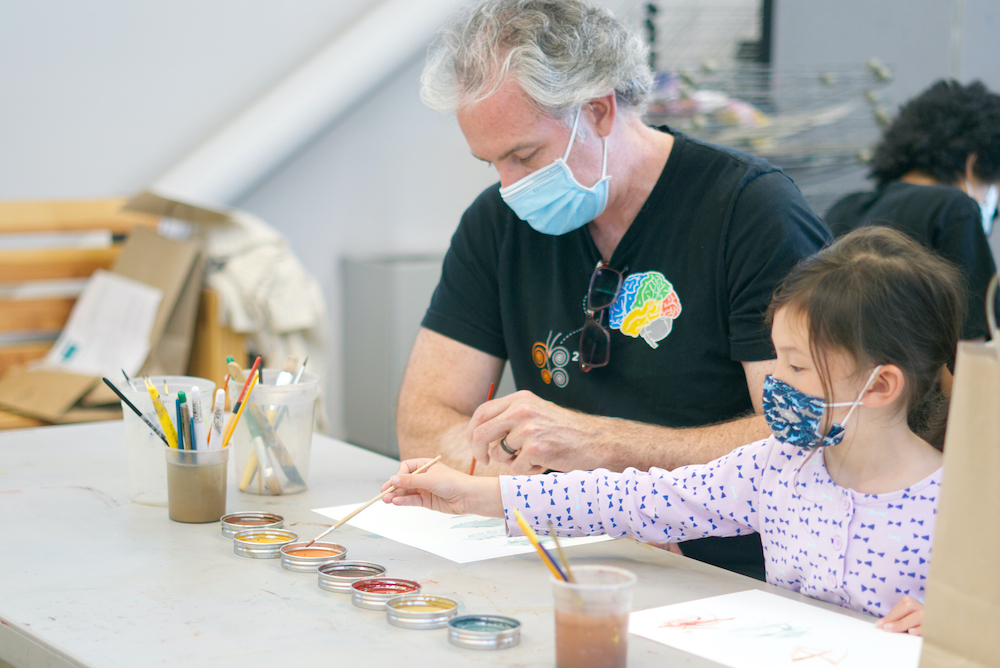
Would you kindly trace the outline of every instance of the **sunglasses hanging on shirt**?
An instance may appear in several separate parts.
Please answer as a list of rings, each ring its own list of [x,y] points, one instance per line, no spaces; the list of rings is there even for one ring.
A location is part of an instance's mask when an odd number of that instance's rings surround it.
[[[586,372],[593,368],[602,367],[608,364],[610,353],[610,331],[603,325],[604,313],[614,302],[621,288],[623,280],[623,272],[613,268],[602,259],[597,264],[590,280],[586,301],[585,311],[586,317],[580,338],[579,361],[581,370]]]

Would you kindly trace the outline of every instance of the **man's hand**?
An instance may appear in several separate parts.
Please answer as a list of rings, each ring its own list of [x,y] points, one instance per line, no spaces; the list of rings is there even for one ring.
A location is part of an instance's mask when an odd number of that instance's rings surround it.
[[[512,474],[530,474],[542,472],[547,469],[566,470],[591,469],[609,465],[598,447],[600,422],[607,421],[561,407],[527,391],[520,391],[481,405],[473,414],[469,426],[469,431],[473,454],[479,461],[507,464]],[[517,453],[511,456],[502,445]]]
[[[419,506],[439,512],[454,514],[473,514],[495,517],[503,517],[503,508],[498,478],[475,477],[466,475],[439,463],[418,474],[412,473],[430,459],[413,459],[401,462],[398,473],[382,486],[383,491],[394,485],[397,489],[383,497],[384,502],[399,506]]]
[[[876,622],[875,626],[889,632],[906,632],[913,635],[921,636],[921,629],[923,606],[921,602],[909,596],[904,596],[893,607],[887,615]]]

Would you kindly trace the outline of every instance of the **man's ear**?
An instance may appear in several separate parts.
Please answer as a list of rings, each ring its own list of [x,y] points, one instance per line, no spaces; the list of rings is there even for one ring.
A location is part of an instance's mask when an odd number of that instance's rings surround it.
[[[590,113],[595,131],[599,137],[606,137],[611,133],[617,113],[617,102],[615,92],[608,95],[590,100],[584,108]]]
[[[901,397],[906,388],[906,379],[901,369],[897,365],[887,364],[880,369],[864,394],[861,403],[865,406],[875,408],[892,404]]]

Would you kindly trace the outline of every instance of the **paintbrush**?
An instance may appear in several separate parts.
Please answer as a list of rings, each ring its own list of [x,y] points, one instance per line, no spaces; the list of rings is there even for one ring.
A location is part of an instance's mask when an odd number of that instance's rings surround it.
[[[156,435],[169,447],[170,444],[161,428],[154,423],[151,419],[144,414],[127,398],[117,388],[107,377],[101,379],[153,432]]]
[[[515,518],[522,531],[535,548],[542,560],[547,566],[554,577],[563,581],[567,581],[566,577],[552,558],[539,541],[536,534],[523,517],[519,511],[515,508],[514,512]]]
[[[338,528],[358,514],[391,492],[397,489],[394,485],[390,487],[364,504],[357,508],[346,516],[338,521],[332,526],[304,546],[308,547],[329,533]],[[443,456],[439,455],[429,461],[414,471],[412,475],[421,473],[440,460]]]
[[[490,387],[488,393],[487,402],[491,401],[493,397],[495,388],[495,383],[491,382]],[[470,476],[474,475],[475,470],[477,462],[475,457],[473,457],[471,463],[469,473]]]
[[[571,570],[569,562],[561,546],[553,524],[550,519],[548,525],[550,532],[550,536],[553,540],[556,548],[557,553],[564,568],[566,577],[568,582],[575,584],[576,582],[575,578]]]

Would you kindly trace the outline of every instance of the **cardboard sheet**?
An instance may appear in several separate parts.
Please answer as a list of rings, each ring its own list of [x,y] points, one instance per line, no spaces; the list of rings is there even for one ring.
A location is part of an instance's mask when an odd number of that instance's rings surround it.
[[[865,621],[758,590],[741,592],[636,612],[630,615],[629,632],[735,668],[825,667],[850,668],[914,668],[918,665],[922,639],[907,634],[891,633],[874,628],[875,619]]]
[[[377,502],[350,520],[348,524],[437,555],[458,563],[463,563],[536,552],[526,537],[507,538],[504,520],[474,515],[450,515],[416,507],[399,507]],[[362,503],[313,510],[318,513],[335,520],[344,517]],[[564,548],[576,545],[611,540],[607,535],[559,540]],[[538,536],[547,550],[555,550],[554,542],[547,537]]]
[[[98,382],[97,378],[91,376],[49,371],[14,370],[0,380],[0,407],[14,412],[50,422],[59,422],[74,404]]]

